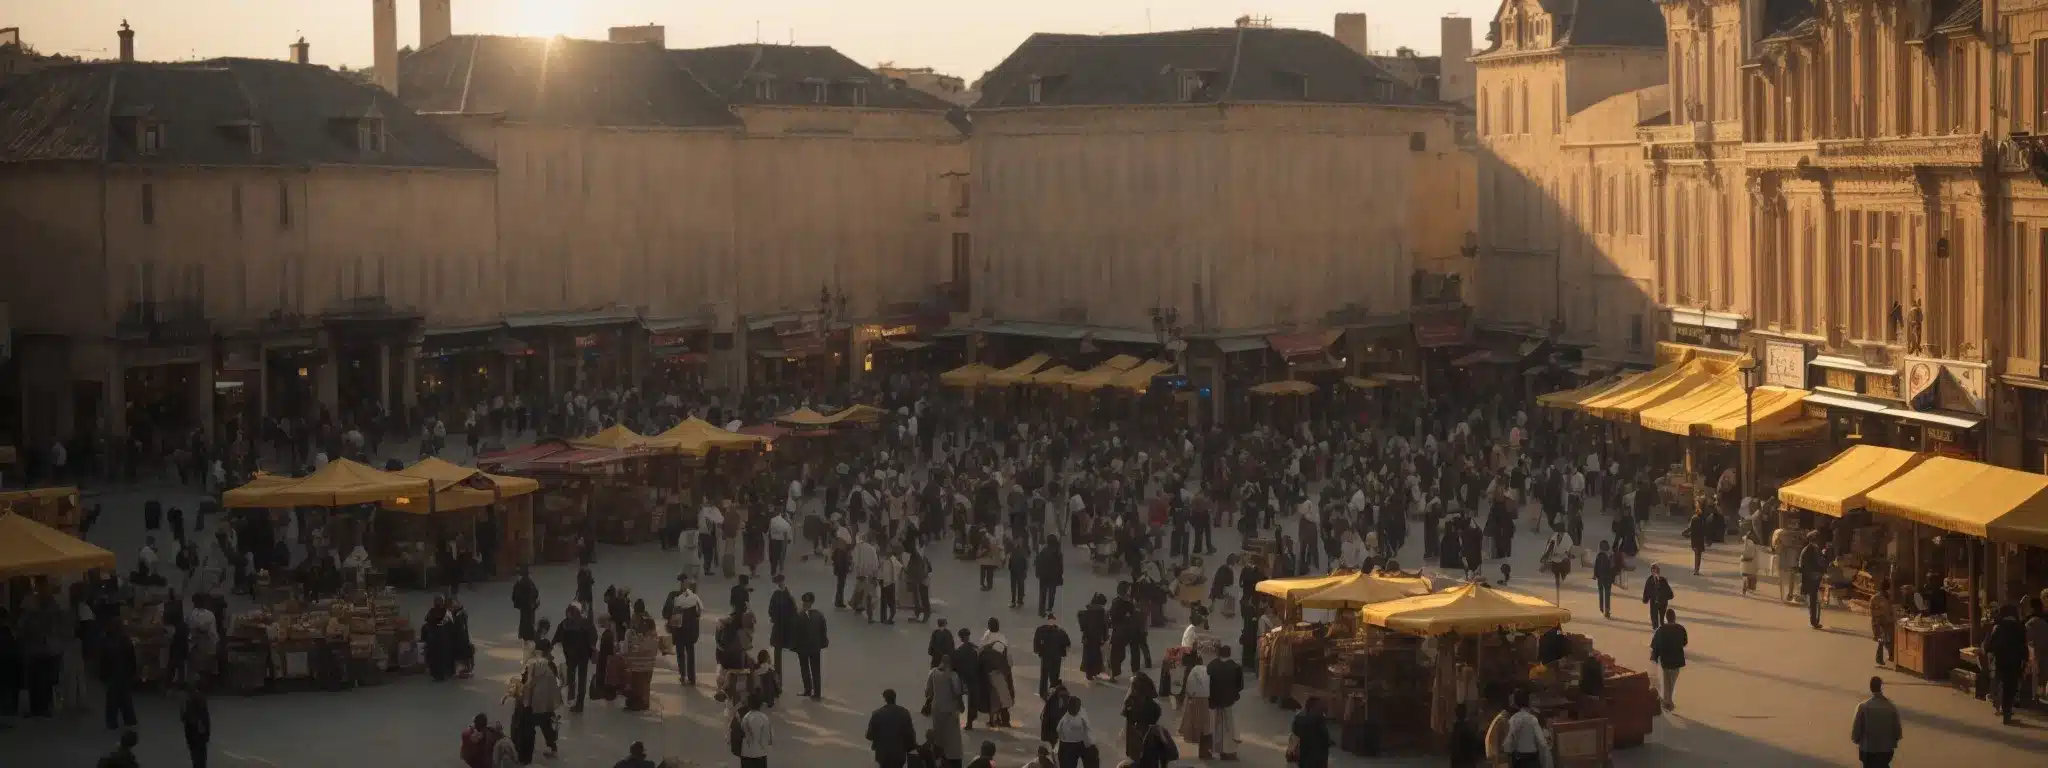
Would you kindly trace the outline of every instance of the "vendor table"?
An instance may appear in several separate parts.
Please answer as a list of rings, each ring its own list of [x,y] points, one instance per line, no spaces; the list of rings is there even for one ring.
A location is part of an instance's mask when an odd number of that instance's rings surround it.
[[[1647,673],[1614,668],[1605,682],[1603,696],[1606,706],[1606,716],[1612,732],[1612,743],[1615,748],[1640,746],[1651,731],[1661,706],[1659,698],[1650,685]]]
[[[1609,720],[1604,719],[1589,719],[1574,721],[1559,721],[1552,724],[1555,742],[1556,768],[1603,768],[1609,764],[1611,736]]]
[[[1895,628],[1895,660],[1897,668],[1935,680],[1947,680],[1951,669],[1958,665],[1962,649],[1969,644],[1968,630],[1960,627],[1929,632],[1915,631],[1902,624]]]

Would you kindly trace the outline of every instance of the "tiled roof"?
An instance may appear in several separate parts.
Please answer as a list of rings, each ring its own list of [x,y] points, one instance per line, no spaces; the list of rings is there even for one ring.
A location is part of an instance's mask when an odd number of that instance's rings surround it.
[[[773,104],[814,106],[818,104],[805,86],[809,81],[827,84],[865,84],[865,106],[882,108],[923,109],[942,112],[954,106],[941,98],[907,86],[894,87],[890,81],[829,46],[799,46],[756,43],[667,51],[668,56],[732,104]],[[756,85],[765,80],[774,83],[765,93]],[[847,106],[851,104],[827,101],[827,105]]]
[[[500,113],[511,121],[576,125],[690,127],[716,127],[738,125],[723,99],[654,45],[561,38],[454,36],[405,57],[401,64],[400,93],[406,102],[422,112]]]
[[[1201,103],[1292,101],[1315,103],[1417,103],[1427,100],[1414,89],[1402,84],[1373,62],[1321,32],[1276,28],[1216,28],[1157,33],[1100,36],[1040,33],[1032,35],[983,79],[977,108],[1032,107],[1030,92],[1033,79],[1041,80],[1039,105],[1133,105],[1182,103],[1179,76],[1190,71],[1215,73],[1218,80],[1188,102]],[[1047,78],[1058,78],[1056,86],[1046,87]]]
[[[1981,21],[1982,13],[1981,0],[1935,0],[1933,18],[1938,20],[1931,29],[1935,32],[1945,32],[1969,29],[1974,27]]]
[[[194,63],[113,62],[59,66],[11,79],[0,92],[0,162],[63,160],[160,165],[340,165],[490,168],[489,163],[379,89],[360,85],[324,67],[269,60],[221,59]],[[346,121],[373,115],[382,117],[386,144],[381,152],[365,153],[358,146],[354,124]],[[141,118],[160,123],[165,138],[161,151],[142,155],[138,133],[118,123]],[[261,132],[261,153],[253,152],[244,126],[252,124]]]
[[[1662,47],[1666,44],[1665,18],[1657,6],[1658,0],[1540,0],[1540,7],[1555,18],[1564,31],[1560,38],[1560,47],[1581,46]],[[1487,51],[1499,49],[1497,14],[1488,38],[1492,41]]]

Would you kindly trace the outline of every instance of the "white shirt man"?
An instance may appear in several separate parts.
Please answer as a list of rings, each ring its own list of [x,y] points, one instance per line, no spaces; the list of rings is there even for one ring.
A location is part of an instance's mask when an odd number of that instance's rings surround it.
[[[151,573],[158,573],[159,556],[153,545],[153,538],[147,538],[138,555],[138,561]]]
[[[1508,719],[1506,732],[1503,737],[1500,752],[1505,756],[1528,755],[1542,755],[1548,751],[1548,737],[1535,715],[1526,708],[1518,710]]]
[[[770,541],[787,543],[793,539],[793,527],[785,515],[779,513],[769,520],[768,529],[768,537]]]
[[[750,711],[740,719],[740,727],[742,735],[740,756],[744,759],[754,759],[765,760],[773,743],[772,727],[768,716],[758,708]]]

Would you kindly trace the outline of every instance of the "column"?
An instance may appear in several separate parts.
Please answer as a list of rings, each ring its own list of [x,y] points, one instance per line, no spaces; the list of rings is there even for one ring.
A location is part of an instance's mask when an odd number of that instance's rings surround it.
[[[378,402],[385,412],[390,412],[392,404],[390,379],[391,375],[390,344],[386,342],[380,342],[376,345],[375,372],[378,384]]]
[[[409,345],[403,348],[400,363],[400,379],[398,384],[401,400],[400,404],[408,413],[417,403],[417,371],[418,347]]]
[[[545,369],[545,382],[549,398],[559,398],[561,391],[557,377],[557,367],[556,339],[552,332],[544,335],[540,352],[544,357]]]
[[[127,436],[125,384],[126,365],[118,349],[108,344],[109,355],[104,375],[105,379],[102,420],[109,435]],[[71,419],[57,418],[54,424],[56,435],[67,439],[75,436],[76,426]],[[66,399],[60,394],[59,401]]]
[[[199,361],[193,364],[194,372],[192,383],[193,412],[204,437],[211,443],[217,436],[215,405],[215,385],[216,373],[214,353],[209,349]]]
[[[499,384],[499,394],[509,398],[517,395],[516,376],[516,357],[500,354],[495,363],[497,380]]]
[[[330,416],[338,418],[340,413],[338,405],[338,370],[340,363],[340,351],[328,333],[324,331],[318,335],[317,345],[319,361],[314,367],[316,398],[321,410]]]
[[[267,348],[259,341],[255,346],[257,365],[255,391],[253,395],[256,408],[256,418],[254,422],[244,424],[244,433],[253,440],[260,441],[264,439],[265,435],[262,429],[262,422],[271,416],[268,400],[270,375]]]

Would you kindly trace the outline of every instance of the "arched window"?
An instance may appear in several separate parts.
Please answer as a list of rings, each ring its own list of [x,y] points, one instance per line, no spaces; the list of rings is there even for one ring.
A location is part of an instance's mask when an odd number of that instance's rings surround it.
[[[1520,113],[1520,132],[1526,134],[1531,132],[1529,114],[1531,110],[1531,102],[1528,95],[1528,87],[1526,81],[1519,84],[1519,101],[1523,107]]]
[[[1489,122],[1493,117],[1488,108],[1488,97],[1485,89],[1480,89],[1477,95],[1478,128],[1482,135],[1492,133]]]
[[[1514,110],[1515,102],[1513,92],[1510,86],[1504,85],[1502,89],[1500,111],[1502,115],[1500,126],[1502,134],[1510,134],[1514,132]]]

